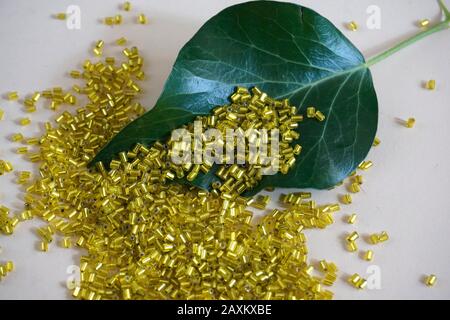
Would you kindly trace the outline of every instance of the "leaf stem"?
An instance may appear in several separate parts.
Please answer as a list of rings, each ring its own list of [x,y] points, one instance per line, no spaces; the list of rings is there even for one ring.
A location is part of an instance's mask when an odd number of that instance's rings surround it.
[[[444,4],[442,0],[439,0],[439,4],[444,15],[445,19],[439,23],[431,27],[426,30],[415,35],[410,38],[403,41],[391,48],[369,59],[366,63],[366,67],[369,67],[383,60],[404,48],[409,46],[420,40],[429,36],[437,32],[450,28],[450,13]]]

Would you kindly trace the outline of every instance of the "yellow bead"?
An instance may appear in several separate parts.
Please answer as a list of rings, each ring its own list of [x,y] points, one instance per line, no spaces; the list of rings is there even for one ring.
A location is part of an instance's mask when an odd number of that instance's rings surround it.
[[[13,171],[13,167],[11,163],[9,161],[1,160],[0,161],[0,170],[3,170],[5,172],[9,172]]]
[[[37,110],[36,106],[32,105],[34,106],[27,106],[25,109],[26,112],[31,113],[35,112]]]
[[[11,140],[14,142],[18,142],[22,141],[24,137],[23,136],[21,133],[16,133],[18,134],[14,134],[11,136]]]
[[[48,242],[44,241],[41,241],[40,244],[40,250],[44,252],[47,252],[49,248],[48,247]]]
[[[61,246],[64,248],[70,248],[72,244],[71,242],[71,238],[67,237],[64,237],[61,242]]]
[[[55,13],[55,18],[61,20],[66,20],[67,16],[66,13],[57,13],[56,15]]]
[[[348,242],[352,242],[356,241],[359,237],[359,234],[355,231],[353,232],[348,236],[347,235],[346,239]]]
[[[302,150],[302,146],[297,144],[294,146],[294,147],[293,151],[294,155],[298,155],[300,154]]]
[[[315,118],[319,121],[321,122],[325,120],[325,116],[321,111],[317,110],[315,113]]]
[[[143,14],[139,14],[138,19],[138,23],[143,24],[147,24],[148,20],[147,22],[147,17]]]
[[[307,118],[314,118],[316,115],[316,111],[315,107],[308,107],[307,110]]]
[[[39,139],[37,138],[30,138],[26,140],[26,143],[29,145],[35,145],[39,144]]]
[[[367,250],[364,254],[364,260],[368,261],[372,261],[373,259],[373,257],[374,255],[372,250]]]
[[[39,92],[35,92],[32,96],[32,101],[36,102],[40,99],[41,95],[41,93]]]
[[[4,116],[4,112],[1,108],[0,110],[0,120],[3,120]]]
[[[116,44],[121,46],[126,45],[127,41],[127,39],[123,37],[120,38],[116,40]]]
[[[123,290],[123,299],[126,300],[130,300],[131,298],[131,292],[129,288],[127,288]]]
[[[352,201],[352,196],[350,194],[346,194],[342,196],[341,199],[341,200],[343,204],[347,204],[347,205],[352,203],[353,199]]]
[[[130,11],[131,9],[131,3],[129,1],[125,1],[127,2],[124,2],[123,6],[123,10],[126,11]]]
[[[381,141],[378,137],[375,137],[375,138],[373,142],[373,146],[375,147],[379,145],[380,145]]]
[[[352,21],[347,24],[347,28],[351,31],[356,31],[358,28],[358,24],[354,21]]]
[[[428,26],[429,26],[430,22],[430,20],[428,19],[423,19],[419,21],[418,24],[419,27],[424,28]]]
[[[436,88],[436,80],[428,80],[426,83],[426,89],[431,90],[435,90]]]
[[[356,287],[358,283],[361,279],[360,275],[359,275],[356,273],[354,274],[348,278],[348,282],[354,286]]]
[[[73,78],[80,78],[81,74],[79,71],[75,70],[74,70],[70,72],[70,76]]]
[[[355,175],[353,178],[354,182],[360,184],[360,185],[363,184],[363,176],[359,175]]]
[[[371,243],[374,244],[378,244],[379,242],[379,238],[378,234],[371,234],[369,238]]]
[[[102,50],[99,48],[95,47],[93,50],[93,53],[97,56],[101,56],[102,54]]]
[[[12,101],[13,100],[17,100],[19,97],[18,93],[15,91],[11,91],[13,92],[9,92],[7,95],[8,100]]]
[[[431,287],[435,285],[437,280],[437,277],[433,274],[430,275],[425,278],[425,284],[429,287]]]
[[[360,279],[357,284],[358,285],[356,285],[358,289],[364,289],[367,285],[367,280],[365,279]]]
[[[113,17],[107,17],[103,19],[105,20],[104,21],[105,25],[107,25],[111,26],[115,24],[115,18]]]
[[[386,231],[382,231],[379,235],[378,238],[378,242],[384,242],[389,240],[389,236]]]
[[[20,154],[26,154],[28,152],[28,148],[26,147],[21,147],[17,148],[17,153]]]
[[[415,124],[416,121],[415,118],[410,118],[405,122],[405,126],[408,128],[413,128]]]
[[[360,184],[356,182],[351,184],[349,189],[350,189],[351,192],[356,193],[360,192]]]
[[[23,118],[19,120],[20,125],[25,126],[30,124],[31,122],[31,120],[30,119],[26,117],[27,118]]]
[[[347,245],[347,250],[351,252],[356,252],[358,249],[357,244],[354,242],[348,242]]]
[[[7,263],[6,261],[5,268],[7,272],[12,272],[14,269],[14,263],[12,261],[8,261]]]
[[[356,222],[357,216],[356,214],[352,214],[348,217],[347,222],[350,224],[354,224]]]

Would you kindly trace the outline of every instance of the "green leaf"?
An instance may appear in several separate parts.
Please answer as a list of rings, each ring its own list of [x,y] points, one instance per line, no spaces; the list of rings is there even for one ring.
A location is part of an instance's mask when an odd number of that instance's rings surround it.
[[[311,105],[321,110],[327,116],[324,122],[306,120],[299,125],[300,141],[304,151],[297,158],[296,164],[287,175],[265,176],[253,193],[267,186],[328,189],[349,175],[366,156],[373,142],[377,128],[378,106],[370,72],[361,53],[330,21],[310,9],[295,4],[270,1],[256,1],[236,5],[225,9],[205,23],[195,35],[181,50],[161,95],[153,109],[124,128],[96,157],[94,161],[108,161],[118,152],[130,149],[138,142],[148,144],[167,137],[171,130],[193,120],[196,116],[208,114],[210,110],[216,106],[229,103],[228,98],[236,86],[257,86],[276,99],[289,98],[292,105],[299,106],[300,113],[305,113],[306,107]],[[193,184],[205,188],[216,178],[211,172],[196,179]]]

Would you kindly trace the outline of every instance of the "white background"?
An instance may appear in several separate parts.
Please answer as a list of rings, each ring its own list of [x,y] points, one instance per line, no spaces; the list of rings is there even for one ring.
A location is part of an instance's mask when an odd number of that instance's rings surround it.
[[[324,231],[307,231],[312,262],[323,258],[336,262],[341,270],[340,277],[333,289],[338,299],[450,299],[450,211],[449,207],[450,181],[449,121],[450,117],[450,30],[430,37],[372,68],[380,109],[378,134],[383,144],[371,151],[368,158],[374,161],[374,167],[365,174],[366,182],[351,206],[346,206],[336,216],[336,223]],[[0,121],[0,159],[10,160],[18,170],[33,169],[31,165],[14,152],[18,145],[9,141],[11,133],[22,132],[28,137],[40,132],[39,125],[53,114],[40,106],[32,125],[24,129],[17,124],[17,119],[24,116],[23,105],[3,99],[6,92],[16,90],[23,95],[58,85],[68,88],[73,83],[66,72],[79,67],[83,60],[92,56],[91,49],[96,40],[103,39],[106,43],[105,52],[118,52],[118,47],[110,44],[122,35],[139,47],[146,60],[145,71],[149,76],[144,86],[143,104],[151,108],[157,98],[179,50],[207,19],[222,9],[240,1],[198,0],[132,1],[133,9],[129,13],[120,11],[120,1],[34,1],[0,0],[0,106],[6,113],[4,121]],[[433,0],[306,0],[294,2],[311,7],[332,21],[368,57],[417,32],[416,21],[422,18],[439,19],[437,2]],[[19,225],[13,237],[0,236],[0,262],[14,260],[17,270],[0,282],[0,299],[70,299],[66,286],[67,267],[78,262],[80,251],[62,249],[53,244],[48,254],[37,251],[38,238],[33,229],[41,223],[34,221]],[[344,234],[354,230],[363,235],[384,230],[390,233],[391,241],[373,248],[376,257],[372,263],[365,262],[358,255],[345,252],[343,244]],[[358,291],[349,286],[343,279],[355,272],[367,277],[366,270],[369,265],[379,266],[382,289]],[[21,193],[12,174],[0,176],[0,202],[18,212],[22,209]],[[73,3],[81,8],[81,30],[67,30],[65,22],[51,18],[52,13],[63,12]],[[365,26],[367,6],[377,4],[381,10],[381,30],[370,30]],[[318,203],[333,202],[346,190],[341,189],[313,193]],[[99,19],[119,13],[124,15],[124,25],[111,27],[100,24]],[[434,288],[427,288],[421,281],[423,276],[430,273],[437,274],[438,282]],[[406,129],[395,120],[411,117],[418,119],[415,129]],[[422,81],[432,78],[437,80],[437,90],[433,92],[422,89]],[[358,21],[361,27],[356,33],[345,30],[344,23],[351,20]],[[344,222],[345,214],[358,213],[358,223],[352,227]],[[136,25],[135,18],[140,11],[149,17],[149,25]],[[359,240],[361,250],[371,246]]]

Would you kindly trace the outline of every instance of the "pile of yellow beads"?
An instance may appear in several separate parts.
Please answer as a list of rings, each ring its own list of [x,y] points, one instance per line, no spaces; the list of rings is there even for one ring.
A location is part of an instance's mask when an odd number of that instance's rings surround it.
[[[134,99],[141,90],[136,81],[143,78],[142,60],[136,48],[123,50],[127,61],[117,65],[112,57],[98,62],[85,61],[83,72],[71,74],[84,81],[84,86],[74,86],[74,91],[87,97],[89,102],[72,113],[65,111],[56,118],[56,125],[46,122],[44,135],[38,139],[39,153],[25,153],[30,160],[40,162],[39,177],[29,185],[30,173],[20,172],[18,182],[26,184],[25,209],[18,217],[10,217],[8,208],[1,207],[0,226],[4,233],[11,234],[18,222],[37,217],[48,223],[37,230],[40,251],[48,251],[56,242],[65,249],[75,245],[88,251],[80,260],[80,282],[73,289],[73,296],[83,299],[332,299],[333,293],[323,287],[332,285],[337,277],[337,267],[332,263],[323,261],[318,269],[324,276],[312,275],[313,266],[308,264],[305,228],[324,228],[333,222],[333,213],[339,210],[338,204],[320,206],[310,199],[310,193],[285,194],[280,199],[283,209],[274,209],[255,224],[250,207],[263,209],[270,199],[267,195],[252,200],[239,195],[259,182],[259,167],[220,164],[217,173],[220,182],[209,192],[182,184],[168,183],[176,176],[188,176],[210,168],[203,163],[198,169],[176,166],[168,160],[171,141],[157,142],[150,146],[138,145],[111,162],[108,170],[100,162],[95,170],[88,169],[87,165],[106,142],[132,120],[144,112],[144,108]],[[239,88],[231,98],[232,105],[218,107],[210,115],[198,119],[206,126],[224,130],[236,126],[279,127],[281,134],[281,170],[287,172],[302,147],[292,143],[298,138],[297,123],[303,119],[287,101],[275,101],[257,89]],[[72,105],[60,87],[40,93],[49,100],[54,111],[61,103]],[[16,133],[11,139],[19,141],[24,137]]]
[[[292,145],[299,137],[299,133],[295,130],[298,126],[298,122],[303,120],[303,115],[297,115],[297,108],[289,104],[288,100],[278,101],[271,98],[255,87],[250,92],[245,88],[237,88],[235,93],[231,97],[232,104],[228,106],[221,106],[214,109],[211,115],[197,118],[198,123],[206,130],[213,128],[220,134],[220,139],[212,141],[204,141],[199,147],[203,150],[217,150],[217,146],[222,148],[228,140],[228,132],[233,129],[237,132],[241,132],[243,137],[254,129],[278,129],[281,140],[279,144],[279,157],[272,157],[279,164],[280,170],[284,175],[295,163],[295,156],[301,152],[301,145]],[[221,192],[230,194],[235,193],[240,194],[252,188],[262,179],[263,171],[272,165],[274,161],[270,161],[266,164],[253,157],[261,157],[261,155],[253,154],[246,148],[245,152],[237,155],[245,165],[229,164],[229,154],[225,154],[217,160],[220,165],[215,174],[223,181],[212,185]],[[175,176],[179,178],[185,177],[190,181],[194,180],[200,172],[208,173],[214,164],[204,159],[202,164],[194,164],[190,161],[185,161],[182,166],[171,165],[162,175],[171,181]],[[262,135],[259,131],[247,136],[256,146],[266,142],[270,144],[271,137]],[[162,163],[161,169],[170,158],[166,159],[166,152],[158,152]],[[176,142],[171,140],[168,144],[169,150],[182,150],[183,146],[174,148]],[[186,133],[194,139],[194,125],[188,125]],[[151,151],[150,159],[154,159],[158,151]],[[117,167],[120,163],[114,160],[111,167]],[[185,147],[190,150],[193,146],[187,142]]]

